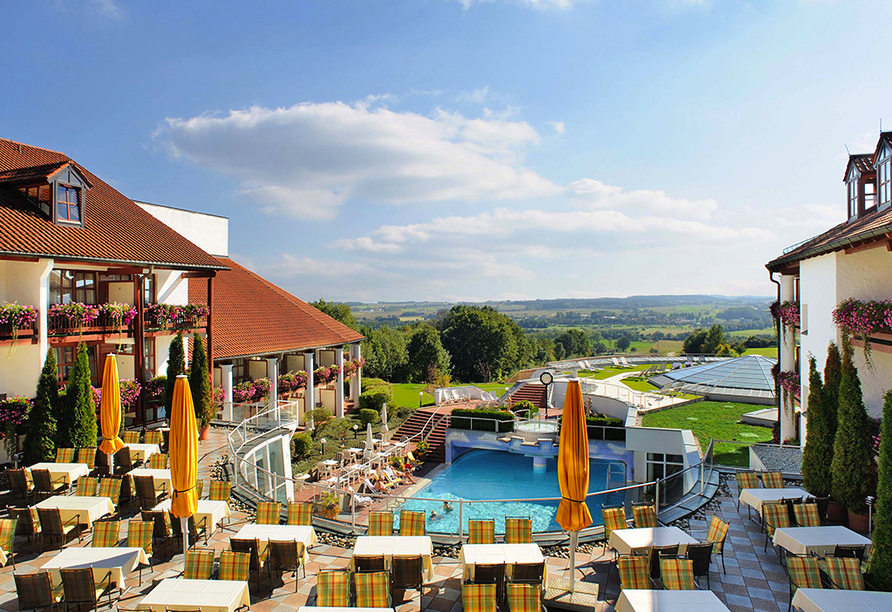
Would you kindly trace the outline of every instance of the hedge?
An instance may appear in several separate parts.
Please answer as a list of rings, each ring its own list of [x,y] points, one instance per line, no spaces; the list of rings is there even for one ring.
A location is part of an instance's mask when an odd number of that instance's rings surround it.
[[[586,417],[587,435],[588,439],[614,441],[625,441],[625,430],[621,419],[610,417]]]
[[[483,431],[509,432],[514,430],[514,416],[511,412],[503,410],[485,410],[463,409],[454,409],[451,414],[450,428]],[[467,417],[474,417],[473,420]]]
[[[393,397],[391,389],[383,387],[376,387],[368,390],[362,393],[359,398],[359,409],[371,409],[379,412],[384,404],[392,405]]]

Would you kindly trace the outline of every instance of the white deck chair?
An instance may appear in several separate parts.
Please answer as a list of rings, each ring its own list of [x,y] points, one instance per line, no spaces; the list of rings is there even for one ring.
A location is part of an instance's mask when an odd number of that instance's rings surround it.
[[[613,357],[611,358],[614,365],[614,366],[619,367],[621,367],[621,363],[619,361],[616,357]]]

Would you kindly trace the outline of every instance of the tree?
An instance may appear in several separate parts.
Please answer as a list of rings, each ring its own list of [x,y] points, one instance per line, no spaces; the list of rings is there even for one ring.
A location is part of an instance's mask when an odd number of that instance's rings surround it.
[[[215,415],[210,377],[208,366],[208,360],[203,339],[199,333],[193,333],[193,355],[189,378],[190,387],[196,416],[200,428],[208,427]]]
[[[721,349],[723,344],[727,344],[723,326],[717,323],[709,328],[702,346],[702,352],[708,354],[717,354]]]
[[[830,408],[825,401],[826,393],[813,356],[809,356],[809,391],[807,407],[807,435],[801,468],[805,489],[817,497],[825,497],[830,494],[832,483],[831,463],[832,465],[834,440],[830,430]]]
[[[407,354],[406,347],[406,337],[404,333],[389,326],[383,326],[374,330],[365,326],[360,332],[367,338],[362,344],[362,353],[365,358],[364,374],[371,377],[381,378],[391,382],[404,382],[406,377]]]
[[[430,371],[445,372],[449,370],[449,355],[442,345],[439,332],[428,324],[419,324],[414,328],[407,345],[407,359],[410,382],[424,382],[428,380]]]
[[[837,426],[837,419],[839,400],[839,394],[841,379],[841,359],[839,349],[835,343],[830,342],[828,346],[828,352],[824,370],[824,388],[826,395],[825,403],[829,412],[829,419],[830,433],[831,437],[835,437]]]
[[[481,307],[477,306],[456,305],[443,318],[440,329],[442,345],[451,356],[453,378],[467,382],[488,382],[505,372],[513,371],[527,364],[533,355],[532,344],[515,321],[488,306]]]
[[[590,353],[590,342],[585,332],[581,329],[567,329],[555,338],[554,343],[563,345],[564,349],[564,357],[588,356]]]
[[[867,414],[863,401],[860,380],[852,359],[853,350],[847,338],[844,338],[842,356],[838,419],[833,451],[832,470],[832,487],[833,497],[846,508],[854,513],[860,513],[864,510],[865,500],[871,489],[871,453],[868,440]]]
[[[63,419],[58,425],[58,446],[77,449],[97,446],[97,432],[96,408],[91,385],[91,379],[88,350],[85,344],[81,343],[78,347],[76,359],[67,381]]]
[[[350,307],[347,304],[335,302],[326,302],[323,298],[309,304],[322,312],[354,330],[358,330],[359,327]]]
[[[879,477],[877,491],[876,511],[873,522],[874,530],[872,536],[874,547],[870,558],[869,573],[871,580],[879,590],[892,591],[892,391],[887,391],[884,397],[881,438],[879,450]]]
[[[703,345],[706,340],[707,332],[705,329],[697,328],[684,340],[683,347],[683,352],[687,354],[696,354],[703,353]]]
[[[60,412],[61,403],[58,391],[58,377],[54,349],[50,348],[47,352],[45,362],[38,381],[35,399],[28,416],[27,431],[24,444],[24,458],[26,465],[44,461],[53,461],[55,456],[57,429],[56,415]]]
[[[748,348],[744,342],[737,342],[731,347],[739,356],[743,356],[748,349]]]
[[[171,343],[169,348],[165,387],[165,400],[166,414],[171,416],[175,382],[177,376],[183,374],[185,367],[185,359],[182,332],[178,332],[174,339]]]
[[[626,336],[620,336],[615,342],[615,346],[618,350],[623,351],[628,350],[631,345],[630,339]]]

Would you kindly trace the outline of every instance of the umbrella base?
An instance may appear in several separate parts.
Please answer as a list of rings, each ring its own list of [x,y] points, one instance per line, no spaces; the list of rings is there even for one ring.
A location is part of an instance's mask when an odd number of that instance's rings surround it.
[[[575,581],[574,592],[570,593],[570,580],[565,578],[552,578],[548,583],[543,602],[548,609],[554,608],[570,610],[581,612],[590,612],[597,607],[598,584],[591,582]]]

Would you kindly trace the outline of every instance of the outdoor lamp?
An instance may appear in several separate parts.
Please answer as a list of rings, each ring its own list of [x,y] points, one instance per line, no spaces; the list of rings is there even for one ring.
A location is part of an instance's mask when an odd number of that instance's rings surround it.
[[[359,427],[358,424],[354,423],[352,429],[353,427],[354,435],[354,439],[357,439],[358,435],[358,431]]]
[[[423,393],[422,391],[419,391],[419,408],[421,408],[423,404],[423,399],[422,401]]]
[[[325,445],[327,441],[324,437],[320,439],[320,441],[322,449],[322,453],[324,456],[325,452]]]

